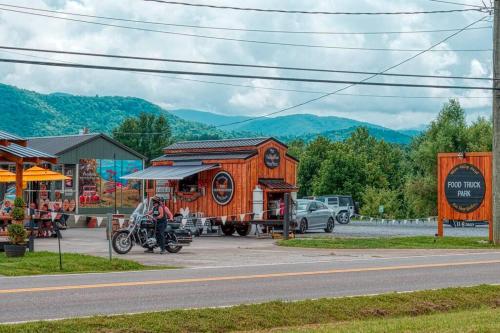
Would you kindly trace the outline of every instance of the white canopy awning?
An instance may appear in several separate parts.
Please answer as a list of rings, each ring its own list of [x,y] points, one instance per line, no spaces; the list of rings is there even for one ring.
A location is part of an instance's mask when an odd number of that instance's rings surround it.
[[[185,165],[163,166],[153,166],[137,172],[127,175],[121,177],[121,179],[144,180],[180,180],[197,173],[208,170],[218,168],[221,166],[218,164],[205,164],[203,165]]]

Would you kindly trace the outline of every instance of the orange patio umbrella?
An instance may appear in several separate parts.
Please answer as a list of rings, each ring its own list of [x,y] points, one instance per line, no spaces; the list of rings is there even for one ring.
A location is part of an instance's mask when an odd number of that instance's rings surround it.
[[[63,174],[36,166],[35,166],[28,169],[23,172],[23,181],[27,182],[44,181],[58,181],[71,179],[71,177],[63,175]]]
[[[7,183],[10,182],[15,182],[16,176],[15,174],[9,171],[2,169],[0,169],[0,183],[3,182]]]

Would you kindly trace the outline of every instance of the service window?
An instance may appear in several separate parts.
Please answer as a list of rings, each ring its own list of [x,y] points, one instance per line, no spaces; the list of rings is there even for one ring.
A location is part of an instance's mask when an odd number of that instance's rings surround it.
[[[198,174],[194,174],[194,175],[189,176],[179,181],[179,192],[197,192],[198,190]]]

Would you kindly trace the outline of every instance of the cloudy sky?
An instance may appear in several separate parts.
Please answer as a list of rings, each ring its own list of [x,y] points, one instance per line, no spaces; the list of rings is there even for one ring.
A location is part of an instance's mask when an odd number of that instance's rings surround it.
[[[418,52],[344,50],[328,48],[314,48],[239,42],[119,28],[31,15],[0,10],[0,45],[193,60],[364,71],[381,71],[413,55]],[[118,95],[144,98],[168,109],[189,108],[226,114],[258,116],[297,104],[342,87],[338,84],[300,83],[244,79],[227,79],[207,77],[149,75],[104,71],[45,67],[17,64],[0,64],[0,82],[45,93],[58,92],[86,95]],[[266,13],[197,8],[133,0],[1,0],[0,3],[91,15],[174,24],[268,30],[337,32],[404,31],[446,29],[460,29],[486,15],[476,12],[395,16],[346,16]],[[481,115],[489,117],[491,110],[491,92],[478,90],[451,90],[439,89],[356,86],[341,92],[348,95],[335,95],[280,114],[305,113],[341,116],[375,123],[397,129],[418,127],[429,122],[449,96],[459,97],[470,121]],[[145,24],[45,13],[55,16],[180,33],[284,43],[371,48],[425,49],[454,32],[366,35],[292,34],[217,30]],[[492,32],[490,28],[464,31],[438,47],[444,52],[429,52],[391,71],[398,73],[492,77],[491,52],[458,52],[459,49],[492,49]],[[238,6],[314,11],[380,12],[461,9],[465,7],[424,0],[332,0],[310,1],[274,0],[199,0],[190,2]],[[255,75],[306,77],[346,80],[363,80],[364,75],[328,73],[324,74],[268,69],[247,69],[125,60],[118,60],[31,53],[44,59],[93,64],[211,72],[244,73]],[[491,85],[488,81],[400,78],[384,77],[371,80],[389,82],[479,86]],[[4,58],[35,59],[24,52],[8,53],[0,50],[0,56]],[[193,79],[247,86],[231,86],[189,81]],[[359,95],[384,95],[427,98],[394,98],[363,96]],[[488,27],[492,25],[488,18],[474,27]],[[467,2],[481,4],[479,0]]]

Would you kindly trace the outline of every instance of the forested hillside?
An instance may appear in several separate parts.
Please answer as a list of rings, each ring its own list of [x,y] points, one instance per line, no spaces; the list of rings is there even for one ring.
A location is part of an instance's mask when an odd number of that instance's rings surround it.
[[[108,96],[104,97],[94,96],[96,97],[78,96],[58,93],[46,95],[6,85],[0,83],[0,116],[2,120],[2,130],[22,136],[34,136],[74,134],[86,126],[93,132],[102,132],[109,133],[128,117],[135,117],[142,113],[147,113],[157,115],[164,115],[168,120],[174,136],[179,139],[191,139],[218,138],[231,136],[231,134],[206,125],[181,119],[167,112],[158,106],[142,99],[130,97]]]

